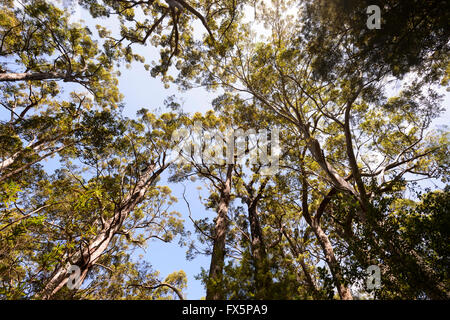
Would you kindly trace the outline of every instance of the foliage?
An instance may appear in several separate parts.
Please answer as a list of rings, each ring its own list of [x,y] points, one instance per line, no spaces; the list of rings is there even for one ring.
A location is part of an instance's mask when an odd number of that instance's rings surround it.
[[[236,1],[189,1],[79,0],[79,4],[97,21],[105,18],[118,20],[119,34],[99,25],[95,33],[82,23],[70,23],[69,14],[42,0],[19,1],[1,0],[0,5],[0,227],[0,299],[184,299],[188,283],[184,270],[163,270],[165,278],[137,250],[145,248],[151,240],[188,244],[187,259],[192,261],[199,253],[210,257],[210,266],[202,266],[197,277],[206,286],[206,299],[449,299],[449,229],[449,135],[447,127],[436,128],[432,123],[444,112],[442,91],[448,84],[448,13],[446,1]],[[160,51],[159,61],[144,65],[151,75],[185,90],[199,85],[209,90],[222,89],[206,113],[186,114],[173,96],[168,98],[165,111],[139,110],[133,119],[126,115],[118,87],[118,67],[147,58],[137,54],[139,45],[150,45]],[[272,161],[279,155],[278,170],[270,175],[250,138],[231,136],[245,146],[244,157],[225,143],[229,132],[270,132],[271,140],[278,129],[281,149],[269,148]],[[381,5],[382,30],[368,30],[366,9],[369,4]],[[382,287],[371,290],[365,286],[368,266],[380,266]],[[184,188],[185,211],[177,212],[172,208],[178,200],[165,182]],[[69,290],[70,266],[79,267],[81,288]],[[185,195],[196,192],[192,186],[200,186],[198,206],[191,206]],[[264,34],[246,19],[251,8],[255,14],[255,23],[264,24]]]

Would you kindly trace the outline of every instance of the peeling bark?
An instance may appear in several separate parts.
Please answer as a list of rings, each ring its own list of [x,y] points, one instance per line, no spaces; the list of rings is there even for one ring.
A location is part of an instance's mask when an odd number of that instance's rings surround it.
[[[248,217],[250,225],[251,239],[251,249],[254,266],[255,294],[256,299],[265,299],[265,289],[270,286],[271,278],[268,277],[267,255],[262,230],[259,219],[259,215],[257,207],[257,200],[255,200],[248,206]]]

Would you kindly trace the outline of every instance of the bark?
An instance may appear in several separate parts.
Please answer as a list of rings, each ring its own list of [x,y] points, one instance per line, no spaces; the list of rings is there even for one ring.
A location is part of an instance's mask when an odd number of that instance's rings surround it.
[[[196,16],[202,23],[206,30],[207,30],[213,41],[215,41],[214,35],[213,34],[204,16],[186,2],[187,1],[181,0],[177,0],[177,1],[181,6],[185,8],[190,12]]]
[[[46,158],[70,146],[68,145],[64,145],[51,151],[39,157],[31,162],[16,169],[0,176],[0,183],[8,179],[13,176],[22,172],[29,168],[33,165]],[[12,164],[8,164],[9,167]]]
[[[45,139],[37,141],[33,141],[21,150],[13,154],[8,158],[0,162],[0,172],[1,172],[7,169],[23,155],[28,155],[30,156],[38,154],[40,152],[50,149],[51,145],[55,143],[63,137],[72,133],[73,132],[69,132],[57,136],[51,139]],[[43,158],[39,157],[39,161],[46,157],[50,156],[56,153],[60,149],[54,149],[45,155]],[[19,172],[24,170],[23,169],[18,172],[15,172],[15,174],[19,173]]]
[[[359,194],[350,183],[340,176],[339,174],[333,167],[326,159],[321,148],[319,143],[316,139],[312,137],[308,137],[308,148],[313,156],[320,166],[327,174],[334,186],[338,189],[343,190],[350,193],[355,196],[360,201],[360,196]]]
[[[334,251],[331,243],[328,237],[319,225],[314,224],[312,227],[315,234],[325,256],[326,261],[330,269],[334,279],[336,286],[339,295],[342,300],[353,300],[350,290],[344,283],[344,279],[342,275],[341,268],[334,254]]]
[[[346,110],[345,115],[345,121],[344,128],[346,144],[346,149],[349,162],[351,170],[357,186],[361,201],[360,205],[363,207],[363,211],[367,211],[369,207],[369,203],[365,188],[365,186],[361,176],[361,173],[358,167],[357,162],[353,148],[352,138],[350,126],[350,117],[351,103],[349,103]]]
[[[180,290],[174,286],[168,283],[160,283],[158,284],[153,286],[137,284],[132,284],[128,286],[133,287],[137,287],[146,289],[150,290],[154,290],[159,288],[162,287],[166,287],[172,290],[178,296],[180,300],[184,300],[184,298]]]
[[[350,290],[346,285],[342,274],[342,270],[334,254],[334,251],[331,243],[328,237],[320,226],[320,217],[322,216],[325,209],[335,191],[332,189],[324,198],[319,206],[315,216],[311,218],[308,205],[308,193],[307,182],[305,172],[303,172],[302,189],[302,212],[306,221],[312,228],[325,256],[326,261],[332,274],[334,282],[340,297],[343,300],[353,300]]]
[[[214,240],[209,273],[209,277],[207,287],[206,300],[220,300],[224,299],[223,288],[222,290],[223,271],[225,256],[225,251],[226,239],[228,224],[228,210],[231,198],[231,184],[233,165],[228,165],[226,177],[223,187],[220,193],[220,198],[217,213]]]
[[[255,283],[255,295],[256,299],[265,299],[269,298],[265,292],[270,288],[272,282],[272,278],[269,274],[269,268],[267,258],[267,253],[259,216],[258,205],[268,182],[267,178],[261,182],[261,184],[257,190],[253,187],[255,180],[253,180],[247,184],[244,185],[248,195],[240,197],[247,206],[248,214],[248,220],[250,228],[250,241],[251,257],[254,269],[253,276]]]
[[[35,73],[0,73],[0,82],[13,82],[17,81],[36,80],[53,80],[57,79],[64,80],[68,80],[72,78],[65,73],[57,72],[37,72]]]
[[[250,225],[251,239],[251,247],[252,257],[254,265],[254,270],[255,288],[256,290],[255,295],[256,299],[265,299],[266,297],[265,291],[270,285],[271,279],[268,275],[267,255],[261,227],[259,217],[257,206],[257,201],[253,201],[248,208],[248,217]]]
[[[113,238],[119,231],[124,221],[137,205],[144,200],[146,193],[153,183],[166,167],[164,166],[155,171],[155,166],[149,166],[140,178],[132,192],[123,199],[120,206],[115,211],[114,215],[104,223],[102,230],[96,236],[89,245],[85,247],[70,258],[71,263],[80,267],[81,271],[80,281],[83,282],[88,272],[95,264],[106,250]],[[40,299],[50,299],[66,284],[69,279],[68,269],[70,265],[68,260],[66,265],[62,265],[56,269],[50,279],[42,290],[36,296]]]

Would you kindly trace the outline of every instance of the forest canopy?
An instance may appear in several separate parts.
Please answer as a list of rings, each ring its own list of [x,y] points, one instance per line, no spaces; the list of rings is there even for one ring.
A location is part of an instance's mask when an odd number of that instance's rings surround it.
[[[239,299],[450,299],[450,135],[447,126],[435,124],[445,116],[450,72],[450,5],[449,1],[351,0],[104,0],[100,1],[0,0],[0,299],[185,299],[189,290],[188,277],[181,264],[169,270],[154,270],[151,251],[146,256],[135,254],[151,242],[178,243],[186,253],[186,265],[201,255],[208,259],[208,265],[197,265],[196,278],[203,283],[206,300]],[[180,95],[199,87],[215,96],[212,102],[204,101],[203,112],[186,112],[177,98],[168,95],[164,106],[139,106],[136,114],[127,113],[128,97],[119,89],[124,68],[146,70],[146,80],[155,79],[167,87],[180,89]],[[380,8],[380,28],[368,28],[368,6]],[[80,10],[84,20],[73,21],[73,9]],[[175,195],[171,186],[182,187],[182,196]],[[154,54],[143,55],[143,48],[152,48]]]

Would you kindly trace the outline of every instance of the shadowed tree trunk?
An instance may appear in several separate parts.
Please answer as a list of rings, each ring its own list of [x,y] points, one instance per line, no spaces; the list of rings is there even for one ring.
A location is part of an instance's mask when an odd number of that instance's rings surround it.
[[[214,233],[214,238],[213,251],[212,251],[206,297],[207,300],[219,300],[224,299],[223,288],[222,290],[223,271],[225,256],[226,237],[228,225],[228,210],[231,198],[231,184],[233,168],[233,165],[229,164],[227,170],[226,177],[221,191],[220,192],[220,198],[217,211],[217,215]]]
[[[60,72],[38,72],[34,73],[0,73],[0,82],[13,82],[17,81],[38,80],[56,80],[73,81],[76,77]]]
[[[257,201],[255,201],[249,206],[248,210],[251,234],[251,245],[252,257],[254,265],[254,274],[255,286],[256,290],[255,295],[256,299],[262,299],[266,298],[265,292],[270,284],[271,280],[268,276],[267,256],[261,227],[259,219],[257,205],[256,206]]]
[[[266,248],[260,221],[258,206],[259,201],[261,198],[268,180],[266,179],[261,185],[256,193],[252,185],[254,183],[246,184],[245,187],[249,196],[243,199],[247,206],[248,210],[248,219],[250,227],[251,251],[254,270],[255,292],[255,299],[268,299],[266,291],[270,286],[272,281],[269,271]]]

